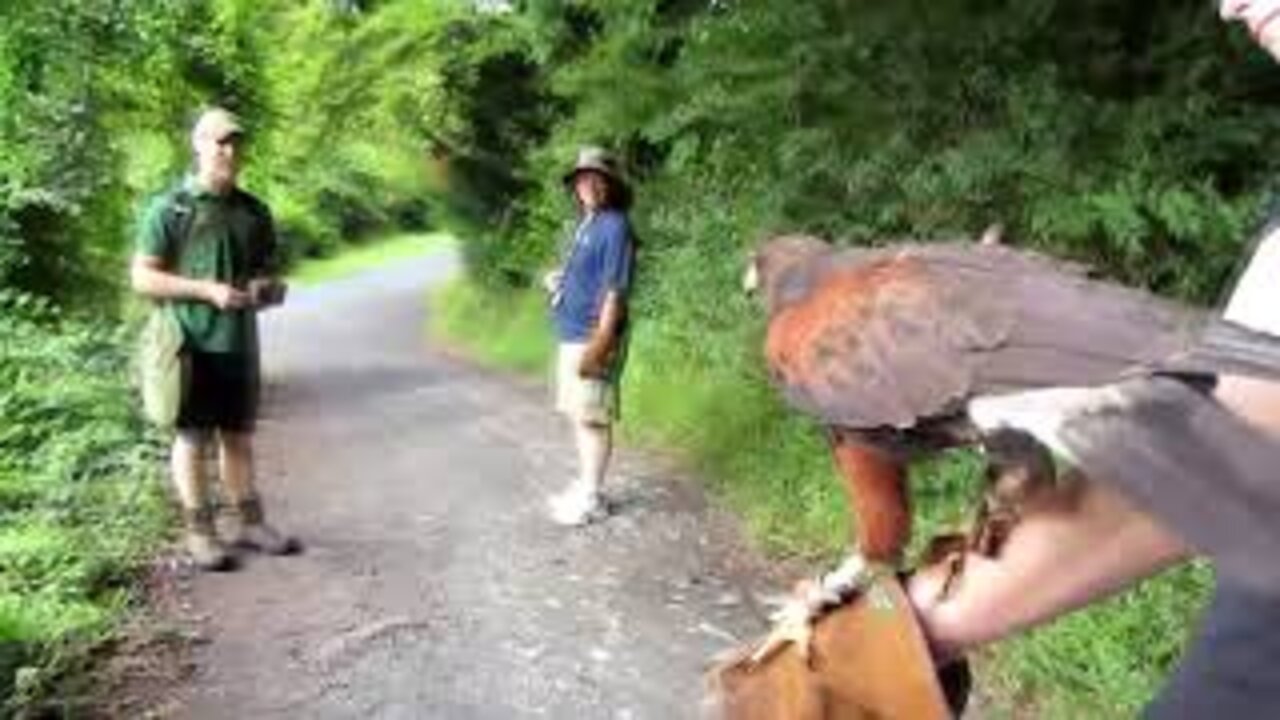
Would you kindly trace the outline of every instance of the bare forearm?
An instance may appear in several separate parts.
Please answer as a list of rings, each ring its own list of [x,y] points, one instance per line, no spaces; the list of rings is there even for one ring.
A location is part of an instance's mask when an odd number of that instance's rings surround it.
[[[615,349],[624,311],[623,302],[617,293],[611,291],[605,297],[596,326],[587,341],[578,373],[584,377],[602,377],[607,374],[610,362]]]
[[[624,311],[622,298],[614,291],[610,291],[606,295],[602,304],[601,311],[594,331],[589,344],[609,346],[614,341],[621,325],[622,316]]]
[[[939,600],[942,575],[935,571],[924,571],[911,580],[910,591],[926,631],[940,655],[947,656],[996,640],[1054,618],[1112,594],[1189,557],[1187,549],[1178,539],[1146,516],[1131,509],[1116,494],[1094,483],[1081,481],[1070,496],[1062,495],[1031,511],[1012,532],[997,559],[969,555],[962,579],[949,598]]]
[[[135,292],[154,299],[175,300],[190,300],[209,301],[209,282],[184,277],[136,260],[131,267],[131,286]]]
[[[1273,436],[1280,437],[1280,383],[1267,380],[1233,376],[1221,376],[1215,391],[1215,398],[1224,406],[1257,429]]]

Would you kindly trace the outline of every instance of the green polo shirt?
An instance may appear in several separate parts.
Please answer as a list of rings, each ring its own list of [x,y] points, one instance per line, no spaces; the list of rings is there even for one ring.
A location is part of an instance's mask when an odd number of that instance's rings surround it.
[[[251,278],[277,274],[277,245],[272,218],[266,204],[239,188],[221,196],[202,188],[190,177],[181,186],[156,197],[148,205],[138,231],[136,249],[139,254],[161,258],[169,271],[192,279],[213,280],[245,290]],[[247,354],[256,353],[258,349],[256,315],[252,309],[222,311],[207,302],[183,300],[174,302],[176,314],[183,328],[187,346],[206,352]]]

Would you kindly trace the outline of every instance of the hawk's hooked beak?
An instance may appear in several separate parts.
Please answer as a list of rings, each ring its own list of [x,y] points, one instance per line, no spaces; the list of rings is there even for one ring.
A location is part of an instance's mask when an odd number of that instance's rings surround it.
[[[742,291],[749,296],[755,294],[759,289],[759,276],[757,268],[757,260],[753,257],[747,266],[742,279]]]

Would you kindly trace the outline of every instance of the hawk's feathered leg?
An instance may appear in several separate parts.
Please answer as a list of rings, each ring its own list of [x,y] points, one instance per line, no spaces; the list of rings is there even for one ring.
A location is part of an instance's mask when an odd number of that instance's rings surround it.
[[[911,519],[906,483],[905,460],[888,451],[868,442],[859,433],[832,429],[829,436],[835,463],[840,474],[854,524],[854,549],[838,567],[813,581],[802,582],[792,597],[773,616],[775,627],[753,656],[753,661],[759,662],[788,643],[796,643],[802,656],[807,658],[813,624],[825,611],[843,604],[867,586],[879,573],[896,572],[910,535]]]

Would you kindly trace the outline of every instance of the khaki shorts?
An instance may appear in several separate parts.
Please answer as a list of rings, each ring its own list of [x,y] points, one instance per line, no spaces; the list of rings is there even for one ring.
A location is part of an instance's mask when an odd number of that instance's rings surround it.
[[[618,384],[606,380],[580,377],[578,370],[586,346],[585,343],[560,343],[558,353],[555,377],[555,405],[557,410],[576,421],[597,424],[609,424],[618,418]]]

